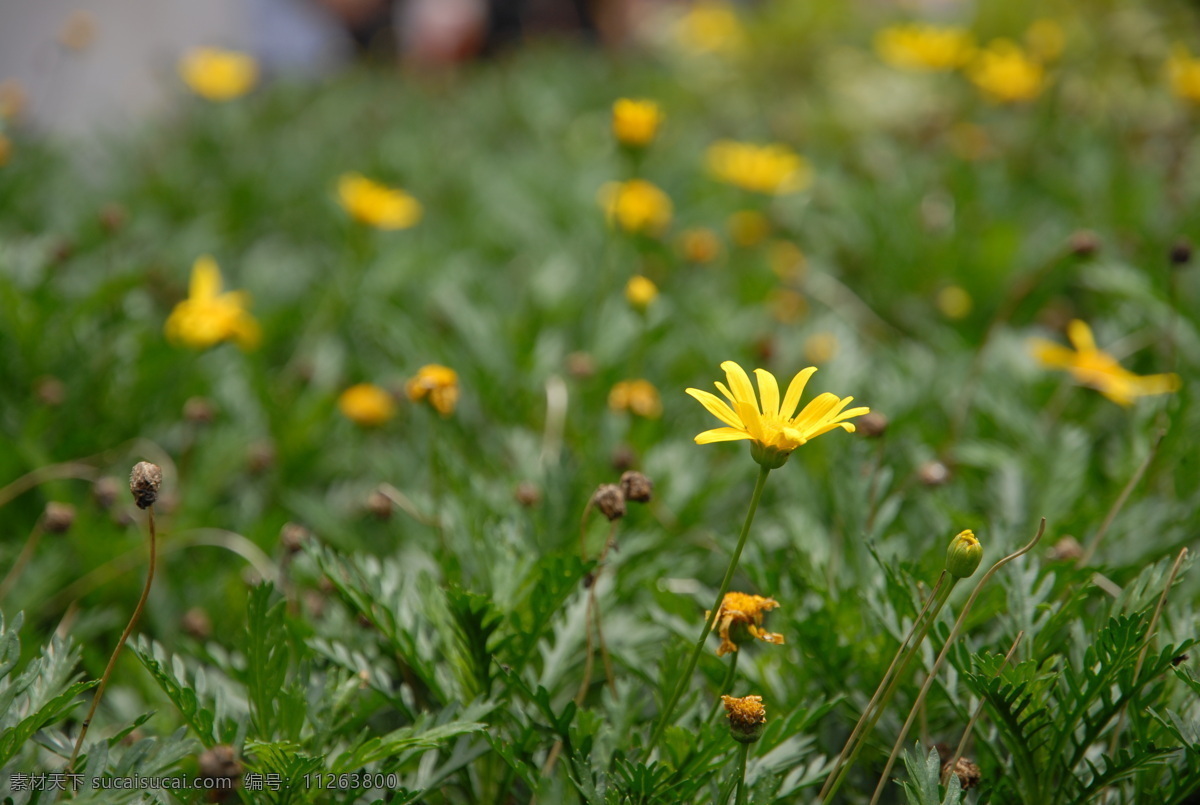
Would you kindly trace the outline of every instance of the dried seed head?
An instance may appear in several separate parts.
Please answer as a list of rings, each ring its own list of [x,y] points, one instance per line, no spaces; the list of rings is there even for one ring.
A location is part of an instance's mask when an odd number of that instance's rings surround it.
[[[626,512],[625,498],[620,486],[612,484],[602,484],[597,488],[592,500],[594,506],[611,522],[624,516]]]
[[[217,794],[232,799],[234,790],[240,783],[244,769],[237,757],[234,748],[228,745],[218,745],[202,753],[198,759],[198,776],[204,779],[228,781],[228,783],[214,783],[207,786]]]
[[[869,438],[875,438],[883,436],[887,429],[889,422],[886,416],[876,411],[872,411],[856,419],[856,432],[862,436]]]
[[[269,469],[275,462],[276,455],[274,445],[268,440],[253,442],[247,450],[247,467],[252,474],[259,474]]]
[[[652,497],[653,483],[647,476],[637,471],[630,470],[623,473],[620,479],[620,485],[624,498],[628,501],[643,503],[649,502]]]
[[[637,454],[631,446],[623,444],[615,448],[610,459],[613,468],[618,472],[623,472],[630,469],[636,465],[637,461]]]
[[[1056,561],[1075,561],[1079,559],[1083,556],[1084,551],[1083,547],[1076,538],[1070,535],[1066,535],[1059,539],[1049,552],[1049,559]]]
[[[393,512],[393,502],[381,489],[377,488],[370,493],[365,502],[365,507],[367,511],[380,520],[388,520],[391,516]]]
[[[142,509],[146,509],[156,502],[162,481],[162,471],[160,467],[152,463],[143,461],[135,465],[130,475],[130,490],[137,506]]]
[[[215,420],[216,410],[212,401],[204,397],[194,396],[186,400],[183,409],[183,414],[186,420],[199,424],[209,424]]]
[[[967,790],[977,787],[981,780],[981,772],[979,767],[976,763],[964,757],[959,759],[953,768],[953,772],[957,775],[962,789]],[[950,769],[949,760],[942,766],[942,774],[946,775]]]
[[[589,378],[595,374],[596,370],[595,362],[592,356],[585,352],[577,351],[569,354],[566,358],[566,364],[568,373],[573,377],[580,379],[584,379]]]
[[[52,407],[60,406],[65,401],[66,395],[66,386],[61,380],[49,375],[38,377],[34,382],[34,395],[41,404]]]
[[[302,525],[292,522],[287,522],[282,526],[279,537],[281,545],[288,554],[295,554],[301,551],[304,545],[312,536],[311,532]]]
[[[212,624],[209,615],[203,608],[193,607],[186,611],[180,620],[180,626],[183,632],[194,638],[202,640],[208,639],[212,633]]]
[[[110,476],[105,476],[98,479],[93,485],[92,493],[94,501],[102,509],[107,510],[114,504],[119,493],[121,484],[118,478]]]
[[[731,734],[734,739],[742,743],[753,743],[758,741],[761,736],[765,726],[766,714],[761,695],[753,695],[739,698],[723,694],[721,698],[725,708]]]
[[[1068,241],[1068,247],[1071,253],[1077,256],[1084,257],[1088,257],[1094,254],[1099,248],[1099,237],[1095,232],[1088,230],[1078,230],[1071,235]]]
[[[1186,238],[1180,238],[1171,248],[1169,255],[1171,264],[1177,268],[1181,268],[1187,265],[1191,262],[1193,254],[1193,247],[1191,242]]]
[[[47,502],[42,518],[42,526],[46,532],[59,534],[66,533],[71,527],[75,518],[75,508],[72,504],[57,502]]]
[[[541,500],[541,491],[537,484],[530,481],[521,481],[517,486],[514,495],[517,502],[524,507],[531,508],[537,506]]]
[[[936,461],[927,462],[920,467],[918,471],[918,477],[920,482],[924,485],[930,487],[942,486],[950,480],[950,472],[948,467],[943,462]]]

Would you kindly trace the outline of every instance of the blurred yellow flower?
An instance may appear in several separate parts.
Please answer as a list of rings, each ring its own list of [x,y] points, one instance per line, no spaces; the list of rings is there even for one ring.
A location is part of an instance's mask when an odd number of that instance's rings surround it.
[[[1031,55],[1043,63],[1047,63],[1057,60],[1065,48],[1066,37],[1061,25],[1057,21],[1047,18],[1042,18],[1032,22],[1025,34],[1025,41]]]
[[[827,363],[837,354],[840,345],[836,335],[830,332],[820,332],[810,335],[805,341],[803,347],[805,360],[814,364]]]
[[[346,173],[339,178],[338,195],[342,207],[357,221],[384,230],[397,230],[409,228],[419,222],[423,214],[423,208],[420,202],[403,190],[394,189],[366,178],[359,173]]]
[[[967,69],[967,75],[974,84],[981,89],[991,101],[1001,103],[1012,103],[1032,100],[1042,93],[1046,82],[1044,69],[1041,63],[1031,57],[1014,42],[1004,39],[997,39],[980,51]]]
[[[598,192],[598,200],[604,209],[610,223],[614,222],[628,232],[654,235],[660,233],[669,225],[673,212],[671,200],[663,191],[651,183],[640,178],[626,181],[606,183]]]
[[[250,302],[249,295],[243,291],[222,292],[222,281],[218,265],[212,257],[205,255],[195,261],[191,275],[188,298],[176,305],[165,324],[165,334],[168,340],[196,349],[206,349],[226,340],[234,340],[242,349],[253,349],[261,341],[261,332],[258,324],[248,311]]]
[[[1172,53],[1167,63],[1168,76],[1172,92],[1181,99],[1200,104],[1200,60],[1192,56],[1185,46],[1178,45],[1173,48]]]
[[[959,320],[964,318],[971,312],[973,301],[969,293],[963,287],[955,285],[949,285],[939,290],[936,297],[936,305],[940,312],[946,317],[953,320]]]
[[[716,626],[721,642],[717,650],[718,657],[738,650],[738,644],[745,641],[746,635],[773,644],[785,644],[783,635],[768,632],[762,629],[764,613],[779,607],[779,603],[771,598],[737,592],[729,592],[724,596],[716,617]],[[712,612],[706,612],[706,620]]]
[[[685,231],[680,235],[678,243],[679,249],[685,260],[692,263],[703,264],[716,260],[721,254],[721,241],[714,231],[705,227],[697,227]]]
[[[94,39],[96,31],[95,19],[89,12],[80,9],[73,12],[69,15],[58,33],[58,41],[63,47],[78,52],[82,51],[88,47]]]
[[[410,401],[417,402],[427,399],[430,405],[443,417],[448,417],[454,412],[459,396],[458,375],[453,369],[440,365],[426,365],[419,369],[417,375],[406,383],[405,391]]]
[[[617,382],[611,389],[608,398],[608,407],[615,412],[628,411],[638,416],[651,419],[660,417],[662,413],[661,397],[656,387],[644,378]]]
[[[222,101],[234,99],[248,93],[258,80],[258,63],[248,54],[213,48],[201,47],[189,49],[180,60],[179,71],[182,78],[191,90],[207,100]]]
[[[727,361],[721,364],[729,384],[716,383],[716,387],[728,399],[729,405],[711,393],[691,388],[685,390],[712,414],[728,426],[702,432],[694,438],[697,444],[739,440],[751,440],[752,455],[759,463],[771,468],[781,466],[792,451],[808,441],[837,428],[853,433],[855,426],[845,420],[868,413],[866,406],[844,410],[853,398],[824,393],[811,400],[799,414],[795,413],[808,380],[818,369],[810,367],[800,372],[793,378],[781,403],[776,378],[766,370],[756,368],[761,407],[746,372],[735,362]]]
[[[377,427],[383,425],[394,416],[396,409],[395,400],[391,394],[376,385],[365,383],[361,383],[348,388],[339,396],[338,407],[345,416],[356,424],[365,427]]]
[[[789,288],[777,288],[768,293],[767,304],[772,316],[779,322],[785,324],[790,324],[800,320],[808,311],[808,303],[804,296],[796,290]]]
[[[686,49],[699,53],[733,54],[742,49],[745,37],[737,12],[731,4],[714,0],[701,0],[692,5],[678,22],[675,33],[677,39]]]
[[[726,223],[731,238],[736,245],[746,248],[752,247],[760,243],[770,234],[771,224],[767,216],[756,210],[741,210],[733,213],[729,216]]]
[[[7,79],[0,83],[0,120],[20,118],[27,103],[27,96],[22,83],[15,79]]]
[[[621,144],[632,147],[645,147],[653,141],[665,117],[658,104],[651,100],[620,98],[612,106],[612,128],[614,136]]]
[[[627,283],[625,289],[625,295],[628,302],[638,310],[645,310],[658,297],[658,288],[651,280],[642,275],[634,275]]]
[[[1046,367],[1067,370],[1079,384],[1095,389],[1113,402],[1129,407],[1137,397],[1175,392],[1180,388],[1180,377],[1175,374],[1137,375],[1121,367],[1115,357],[1096,347],[1091,329],[1082,321],[1073,319],[1068,326],[1067,335],[1075,349],[1071,350],[1057,343],[1041,338],[1031,338],[1030,345],[1034,357]]]
[[[969,31],[956,27],[941,27],[925,24],[912,23],[887,27],[875,35],[874,44],[877,54],[889,65],[906,70],[928,72],[941,72],[955,70],[968,62],[974,51],[973,39]]]
[[[785,194],[799,191],[808,187],[812,181],[812,170],[808,161],[783,144],[760,145],[724,140],[713,144],[708,148],[706,160],[709,171],[715,178],[746,190],[767,194]]]
[[[785,240],[777,240],[770,245],[768,253],[768,262],[772,270],[780,280],[787,282],[796,282],[803,278],[807,269],[807,260],[803,252],[795,243]]]

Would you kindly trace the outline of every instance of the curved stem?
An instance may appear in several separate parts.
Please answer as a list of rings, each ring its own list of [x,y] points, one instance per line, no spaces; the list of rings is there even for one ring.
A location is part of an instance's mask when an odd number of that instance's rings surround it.
[[[888,778],[918,711],[934,681],[952,646],[961,632],[972,606],[987,582],[1001,567],[1033,549],[1043,536],[1047,520],[1042,518],[1037,533],[1030,542],[1017,551],[997,561],[981,578],[960,612],[942,650],[935,661],[897,738],[887,763],[874,792],[870,805],[877,803],[887,782]]]
[[[31,558],[38,543],[44,531],[40,517],[27,539],[21,551],[8,572],[0,583],[0,601],[4,600],[24,568]]]
[[[675,709],[695,669],[708,637],[713,628],[725,596],[728,591],[747,539],[770,469],[761,465],[745,520],[735,549],[732,555],[716,599],[711,609],[700,638],[693,650],[683,674],[679,676],[672,694],[663,712],[647,747],[647,753],[652,751],[668,725]]]
[[[71,773],[80,752],[92,719],[105,690],[117,660],[143,609],[148,597],[154,577],[156,558],[156,532],[153,505],[147,507],[149,531],[149,544],[150,548],[149,565],[145,586],[129,622],[120,637],[101,679],[86,717],[82,723],[81,729],[66,769],[67,774]]]
[[[822,802],[828,802],[836,793],[856,761],[872,731],[878,722],[928,633],[939,615],[958,579],[950,576],[950,583],[943,586],[949,574],[943,570],[934,589],[905,641],[898,650],[892,662],[856,725],[818,798]]]

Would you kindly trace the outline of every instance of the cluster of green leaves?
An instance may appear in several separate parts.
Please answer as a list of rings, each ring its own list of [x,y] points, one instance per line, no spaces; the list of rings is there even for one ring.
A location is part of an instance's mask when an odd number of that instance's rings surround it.
[[[99,148],[85,165],[67,147],[18,133],[0,182],[0,485],[35,472],[19,496],[3,491],[2,564],[14,561],[48,500],[75,504],[70,532],[44,536],[0,607],[25,629],[0,638],[0,776],[63,768],[86,701],[139,594],[146,531],[139,514],[90,493],[143,457],[163,465],[160,572],[138,632],[117,665],[79,766],[88,774],[195,772],[202,751],[233,745],[246,773],[287,776],[290,790],[240,791],[242,801],[723,802],[738,758],[716,702],[730,662],[707,652],[655,754],[645,746],[718,586],[756,473],[743,446],[695,447],[690,438],[713,423],[682,389],[711,387],[720,360],[763,366],[786,378],[815,359],[813,390],[851,394],[891,422],[878,438],[832,433],[802,447],[770,480],[733,588],[778,599],[767,625],[786,645],[743,645],[732,693],[763,695],[769,720],[746,770],[751,802],[797,802],[818,787],[929,592],[952,534],[973,527],[991,562],[1024,543],[1044,515],[1049,544],[1004,568],[982,592],[927,701],[905,786],[888,786],[885,802],[1183,802],[1200,788],[1200,693],[1187,659],[1200,591],[1185,562],[1150,633],[1171,560],[1195,539],[1200,473],[1194,458],[1200,273],[1165,259],[1177,237],[1199,238],[1192,112],[1170,96],[1158,70],[1184,11],[1152,4],[1053,6],[1068,43],[1044,97],[1024,107],[986,106],[965,82],[896,73],[870,53],[871,34],[894,17],[854,6],[775,2],[749,20],[752,57],[602,54],[541,47],[436,80],[357,71],[314,86],[282,83],[227,105],[183,104],[174,116]],[[1131,371],[1180,373],[1182,391],[1123,409],[1031,360],[1027,336],[1055,337],[1069,318],[1083,318]],[[228,287],[250,291],[263,346],[246,354],[227,344],[199,354],[165,342],[162,328],[199,254],[216,256]],[[786,141],[814,163],[814,188],[796,196],[757,198],[714,182],[702,169],[706,145],[724,138]],[[463,394],[451,418],[408,403],[384,428],[359,429],[337,412],[338,393],[358,381],[396,389],[426,362],[455,368]],[[838,796],[864,803],[964,595],[957,590]],[[337,176],[351,170],[404,187],[424,203],[426,218],[409,232],[374,232],[352,222],[334,199]],[[602,183],[638,172],[672,196],[676,220],[660,239],[609,230],[595,198]],[[617,95],[655,97],[668,115],[661,138],[636,162],[610,142],[608,114]],[[654,499],[611,527],[586,503],[631,463],[655,481]],[[984,713],[967,748],[985,781],[977,792],[943,788],[931,743],[956,744],[981,701]],[[1064,535],[1092,540],[1164,427],[1165,437],[1086,568],[1047,552]],[[1045,6],[984,2],[970,21],[980,38],[1018,34]],[[646,377],[662,392],[663,417],[644,420],[607,407],[614,382]],[[401,790],[328,791],[296,784],[306,774],[395,773]],[[723,248],[712,264],[689,264],[676,239],[695,226],[712,230]],[[726,229],[730,214],[749,208],[770,221],[765,241],[741,244]],[[634,273],[653,278],[661,295],[641,314],[621,293]],[[961,286],[975,305],[963,319],[939,311],[938,292]],[[988,137],[983,157],[954,149],[964,123]],[[289,520],[310,529],[302,551],[278,541]],[[1068,248],[1071,232],[1095,230],[1096,251]],[[998,662],[1022,631],[1013,663]]]

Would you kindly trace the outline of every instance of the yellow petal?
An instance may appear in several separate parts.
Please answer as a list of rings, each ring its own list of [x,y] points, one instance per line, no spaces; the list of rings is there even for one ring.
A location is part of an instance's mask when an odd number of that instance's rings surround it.
[[[812,427],[818,427],[827,415],[841,400],[834,394],[826,392],[811,400],[794,420],[792,426],[806,430]]]
[[[699,434],[695,437],[695,443],[700,444],[750,439],[752,437],[744,430],[733,428],[719,428],[706,431]]]
[[[1057,343],[1039,338],[1032,338],[1029,343],[1031,353],[1042,365],[1051,368],[1070,368],[1077,361],[1077,353]]]
[[[797,374],[790,383],[788,388],[779,413],[783,419],[791,419],[798,405],[809,378],[817,371],[817,367],[808,367]]]
[[[771,373],[758,367],[755,371],[757,379],[763,414],[770,417],[777,416],[779,411],[779,391],[776,379]]]
[[[735,398],[727,386],[719,381],[715,381],[715,385],[722,394],[728,399],[730,403],[735,403]]]
[[[732,410],[722,401],[711,393],[696,389],[689,388],[685,391],[697,400],[713,415],[726,424],[734,428],[741,428],[743,424]]]
[[[1135,383],[1138,395],[1149,395],[1169,393],[1178,391],[1182,385],[1179,375],[1172,373],[1167,374],[1160,374],[1138,377]]]
[[[721,364],[721,368],[726,372],[727,379],[735,401],[748,403],[757,408],[757,399],[747,374],[738,364],[732,361],[726,361]]]
[[[222,286],[221,275],[217,264],[211,256],[203,255],[194,261],[189,287],[189,299],[212,299],[218,295]]]
[[[1068,326],[1067,333],[1068,337],[1071,342],[1079,352],[1087,352],[1096,350],[1095,342],[1090,327],[1083,321],[1077,319],[1071,321]]]

